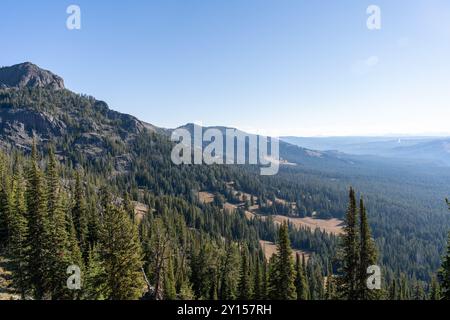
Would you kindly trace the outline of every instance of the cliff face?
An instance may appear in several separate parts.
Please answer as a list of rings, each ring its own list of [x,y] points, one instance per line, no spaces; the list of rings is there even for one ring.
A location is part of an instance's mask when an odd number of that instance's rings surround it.
[[[19,64],[9,67],[0,68],[0,88],[15,88],[19,89],[24,88],[45,88],[55,90],[65,89],[64,80],[60,77],[31,63],[28,62]]]

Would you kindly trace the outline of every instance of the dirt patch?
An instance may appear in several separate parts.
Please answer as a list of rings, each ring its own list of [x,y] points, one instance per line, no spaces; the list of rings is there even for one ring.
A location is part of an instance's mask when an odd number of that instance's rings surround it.
[[[256,217],[256,215],[250,211],[245,211],[245,215],[248,220],[250,220]]]
[[[206,192],[199,192],[198,194],[199,200],[201,203],[206,204],[212,203],[214,200],[214,195],[212,193]]]
[[[224,210],[229,212],[232,213],[236,212],[238,208],[238,206],[227,202],[223,206]]]
[[[271,242],[267,241],[260,240],[260,244],[263,251],[265,255],[267,261],[269,261],[272,256],[277,252],[277,245]],[[305,261],[307,262],[310,256],[310,253],[300,250],[293,250],[292,255],[295,260],[297,253],[301,256],[305,255]]]
[[[146,205],[142,203],[138,202],[133,202],[136,221],[140,222],[146,214],[148,214],[149,211],[149,207]]]
[[[343,229],[344,225],[343,221],[335,218],[327,220],[311,218],[310,217],[302,218],[295,218],[283,216],[277,216],[273,216],[274,222],[278,224],[288,221],[292,224],[299,229],[302,228],[308,228],[313,231],[318,229],[327,233],[335,235],[340,235],[344,233]]]

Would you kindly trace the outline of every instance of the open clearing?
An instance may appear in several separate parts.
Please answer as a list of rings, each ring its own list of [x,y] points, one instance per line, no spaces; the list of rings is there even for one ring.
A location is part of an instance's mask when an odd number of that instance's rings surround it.
[[[134,207],[135,217],[136,221],[138,222],[142,221],[143,217],[149,212],[149,207],[146,205],[142,203],[138,202],[133,202]]]
[[[208,192],[199,192],[198,194],[199,200],[201,203],[206,204],[212,203],[214,200],[214,195]]]
[[[279,225],[280,224],[287,221],[299,229],[303,228],[307,228],[313,231],[318,229],[332,235],[342,235],[344,232],[344,221],[335,218],[327,220],[323,219],[318,219],[310,217],[301,218],[297,217],[290,217],[278,215],[274,215],[273,218],[275,223]],[[256,217],[267,218],[265,216],[258,214],[258,206],[254,205],[244,212],[248,220]],[[203,203],[211,203],[214,199],[214,195],[208,192],[199,192],[199,200]],[[244,205],[237,205],[226,202],[223,209],[231,213],[237,211],[238,207],[242,207]],[[276,198],[277,202],[285,205],[290,204],[282,199]],[[245,196],[248,200],[252,196],[249,194],[240,192],[242,198]],[[253,198],[257,200],[257,197]]]
[[[308,217],[304,218],[296,218],[276,215],[278,216],[273,216],[273,218],[275,223],[280,224],[286,221],[288,221],[292,224],[298,229],[303,228],[309,228],[313,231],[318,229],[327,233],[335,235],[340,235],[344,233],[343,227],[344,225],[343,221],[334,218],[334,219],[325,220],[321,219],[317,219]]]
[[[272,256],[276,253],[277,249],[277,245],[271,242],[260,240],[260,244],[263,251],[268,262]],[[307,262],[310,256],[310,253],[300,250],[293,250],[292,255],[295,260],[297,254],[301,255],[300,256],[304,255],[305,257],[305,261]]]

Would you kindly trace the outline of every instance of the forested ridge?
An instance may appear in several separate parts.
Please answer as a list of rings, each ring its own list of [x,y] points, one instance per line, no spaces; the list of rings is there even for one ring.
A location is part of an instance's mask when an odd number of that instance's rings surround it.
[[[449,220],[438,214],[439,202],[432,209],[420,204],[424,215],[413,215],[410,211],[415,204],[400,199],[401,192],[393,191],[391,197],[385,196],[386,185],[399,186],[370,176],[355,182],[359,190],[365,190],[368,184],[380,193],[364,193],[364,202],[359,204],[354,190],[348,198],[348,186],[354,183],[346,171],[339,173],[319,168],[283,168],[276,177],[260,177],[256,167],[216,166],[174,166],[170,159],[172,145],[165,131],[108,109],[105,103],[64,90],[34,89],[0,89],[0,107],[3,119],[15,119],[2,127],[0,173],[0,233],[1,255],[7,258],[13,277],[13,287],[23,298],[50,299],[377,299],[419,299],[436,298],[438,283],[437,274]],[[297,217],[341,218],[347,221],[353,213],[355,237],[350,241],[316,230],[298,229],[290,224],[278,226],[269,216],[276,214]],[[244,208],[232,213],[223,209],[222,199],[233,202],[228,185],[232,182],[236,190],[254,195],[264,204],[268,200],[273,204],[260,208],[266,219],[246,217]],[[363,289],[363,271],[369,263],[381,265],[383,272],[382,290],[375,295]],[[72,264],[80,266],[83,277],[82,291],[71,291],[66,289],[66,268]],[[268,262],[258,240],[277,242],[278,252]],[[217,195],[213,203],[202,203],[197,197],[201,190]],[[149,209],[142,217],[135,214],[135,203],[144,204]],[[292,248],[310,252],[310,257],[292,255]],[[353,262],[347,257],[349,242],[353,242]],[[295,207],[279,204],[276,198],[295,203]]]

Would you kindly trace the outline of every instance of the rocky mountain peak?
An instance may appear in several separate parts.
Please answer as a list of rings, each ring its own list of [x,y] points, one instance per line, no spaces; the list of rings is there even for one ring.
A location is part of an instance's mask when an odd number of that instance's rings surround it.
[[[7,67],[0,68],[0,88],[16,88],[20,89],[25,88],[45,88],[57,90],[64,89],[64,80],[60,77],[47,70],[42,69],[33,63],[27,62]]]

